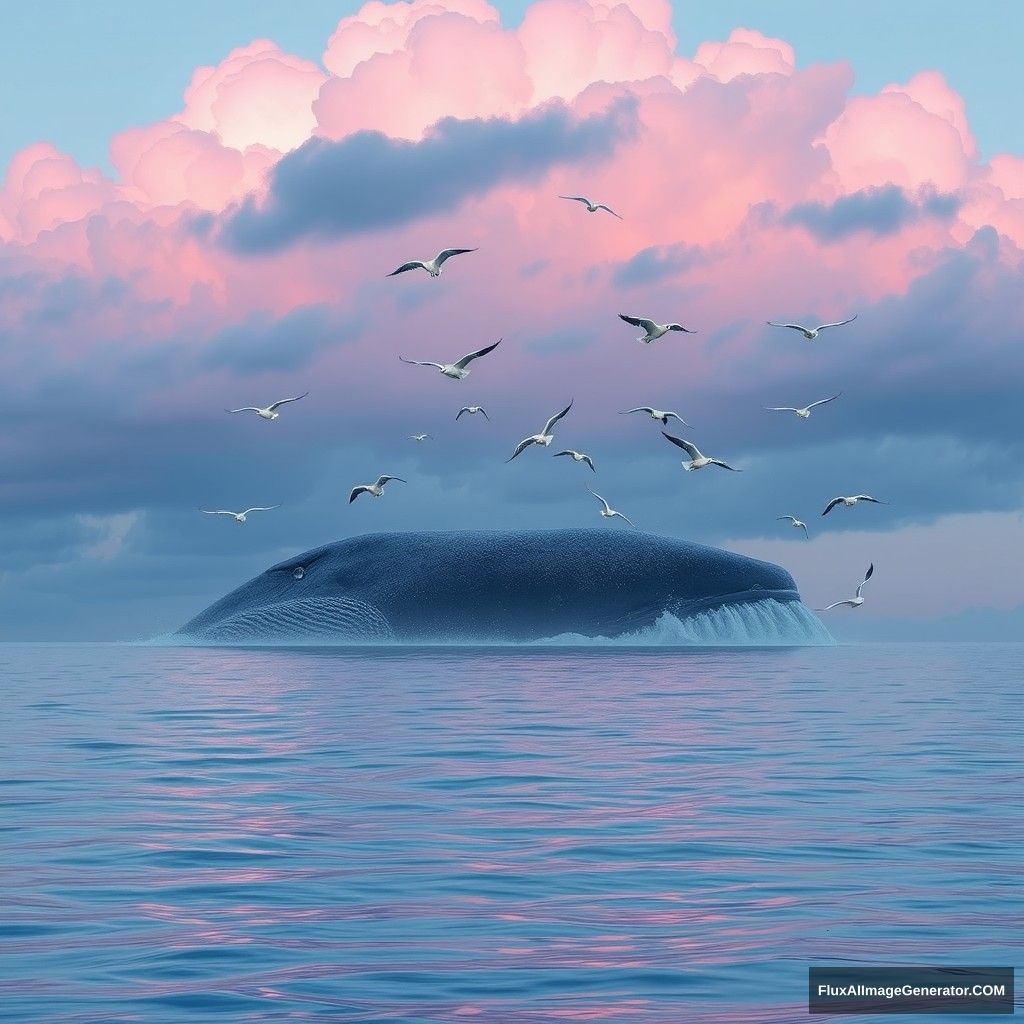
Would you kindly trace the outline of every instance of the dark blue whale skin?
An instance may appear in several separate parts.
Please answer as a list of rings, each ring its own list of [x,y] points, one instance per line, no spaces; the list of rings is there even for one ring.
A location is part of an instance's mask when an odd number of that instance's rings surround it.
[[[623,528],[534,531],[377,533],[350,538],[307,551],[274,566],[214,603],[178,631],[184,637],[211,644],[280,641],[388,642],[524,642],[568,633],[613,637],[653,624],[665,610],[681,616],[701,609],[768,598],[782,602],[800,600],[791,574],[776,565],[706,546]]]

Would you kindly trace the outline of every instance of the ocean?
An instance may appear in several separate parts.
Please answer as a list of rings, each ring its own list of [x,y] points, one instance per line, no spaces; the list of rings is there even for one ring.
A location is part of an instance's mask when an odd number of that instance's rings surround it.
[[[896,963],[1014,965],[1024,947],[1021,645],[906,645],[784,649],[538,648],[215,649],[104,645],[2,645],[0,1016],[6,1022],[386,1021],[391,1022],[806,1022],[807,965]]]

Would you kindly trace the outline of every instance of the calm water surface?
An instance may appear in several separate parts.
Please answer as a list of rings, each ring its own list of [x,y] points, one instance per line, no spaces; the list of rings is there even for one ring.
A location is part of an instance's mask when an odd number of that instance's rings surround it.
[[[210,650],[85,646],[0,646],[2,690],[0,1016],[5,1021],[441,1021],[804,1022],[809,961],[1019,964],[1024,943],[1021,684],[1024,645],[909,645],[780,651],[494,650]]]

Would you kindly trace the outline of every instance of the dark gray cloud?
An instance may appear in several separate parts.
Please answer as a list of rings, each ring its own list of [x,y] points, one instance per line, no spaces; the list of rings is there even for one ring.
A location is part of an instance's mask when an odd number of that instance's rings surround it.
[[[643,249],[627,261],[616,266],[612,274],[613,283],[620,287],[632,287],[640,285],[655,283],[684,272],[703,263],[705,258],[700,248],[677,244],[670,246],[654,246]]]
[[[830,204],[811,202],[795,205],[782,216],[782,223],[804,228],[824,243],[836,242],[858,232],[866,232],[880,236],[892,234],[908,225],[924,219],[949,220],[955,216],[960,204],[959,198],[953,194],[925,193],[915,199],[910,197],[899,187],[891,185],[863,190],[840,198]]]
[[[611,153],[618,140],[631,134],[635,126],[634,104],[621,101],[605,112],[578,121],[564,106],[550,105],[517,121],[444,119],[420,142],[397,141],[377,132],[361,132],[340,141],[313,139],[281,159],[274,169],[268,198],[263,204],[249,198],[227,216],[221,238],[236,252],[275,252],[300,239],[331,240],[401,224],[455,208],[466,198],[481,194],[506,181],[532,181],[557,164],[598,158]]]

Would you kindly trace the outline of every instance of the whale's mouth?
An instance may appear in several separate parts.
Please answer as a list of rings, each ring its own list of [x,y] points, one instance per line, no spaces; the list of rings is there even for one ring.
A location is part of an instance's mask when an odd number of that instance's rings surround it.
[[[327,640],[334,642],[365,643],[393,642],[394,635],[390,624],[380,611],[368,603],[352,599],[316,597],[286,601],[235,614],[216,622],[192,635],[192,639],[209,644],[282,643]]]

